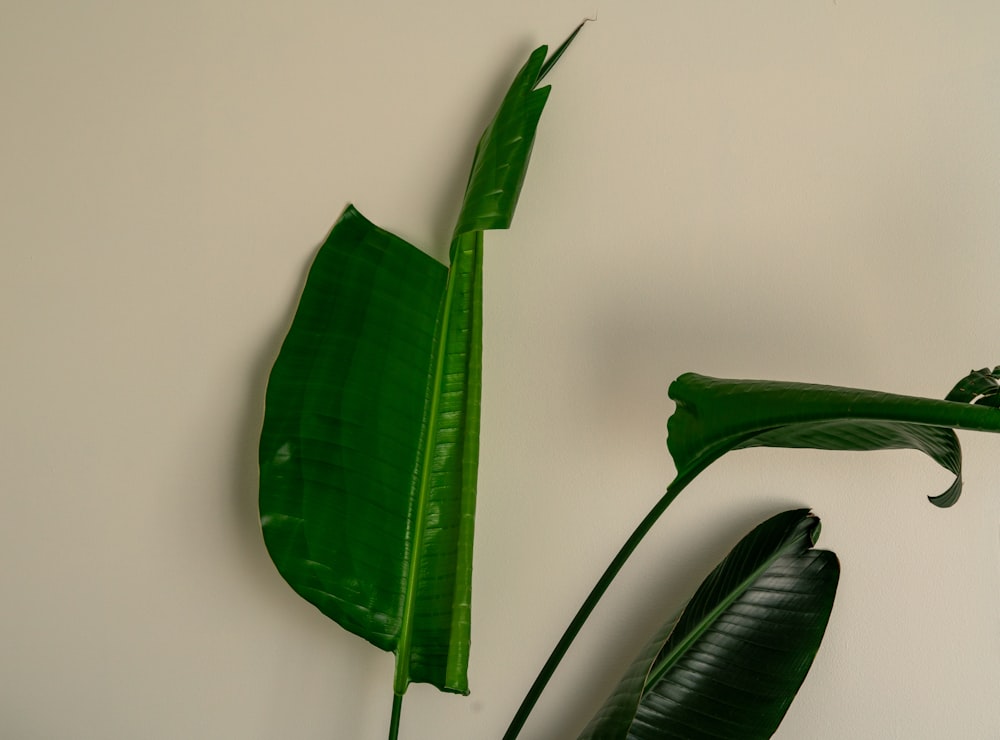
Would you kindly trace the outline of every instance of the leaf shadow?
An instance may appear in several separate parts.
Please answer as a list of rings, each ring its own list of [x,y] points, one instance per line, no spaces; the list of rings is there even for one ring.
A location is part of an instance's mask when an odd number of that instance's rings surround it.
[[[267,554],[260,528],[257,503],[259,476],[257,450],[263,419],[265,393],[270,372],[292,320],[310,267],[319,249],[318,245],[302,271],[298,290],[290,300],[284,312],[267,333],[265,342],[258,349],[249,365],[244,381],[247,392],[237,423],[237,429],[233,437],[235,444],[232,475],[233,487],[230,493],[231,517],[237,541],[244,552],[241,561],[245,563],[250,576],[262,585],[282,583]]]

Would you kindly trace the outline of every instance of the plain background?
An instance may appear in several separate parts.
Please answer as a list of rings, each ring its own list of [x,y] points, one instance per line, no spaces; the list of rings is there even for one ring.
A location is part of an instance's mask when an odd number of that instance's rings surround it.
[[[483,444],[475,567],[471,697],[462,698],[414,685],[404,703],[403,736],[410,740],[498,738],[547,653],[602,568],[674,474],[664,443],[669,382],[681,372],[812,381],[940,397],[971,368],[1000,363],[997,312],[1000,253],[1000,6],[992,2],[706,2],[534,0],[389,2],[58,2],[6,0],[0,12],[0,289],[3,514],[0,518],[0,736],[14,740],[367,740],[387,733],[392,659],[331,623],[284,585],[263,549],[256,512],[256,448],[266,379],[315,249],[346,204],[442,258],[476,140],[515,71],[535,46],[559,43],[581,18],[598,13],[548,80],[554,86],[512,230],[487,235]],[[949,485],[948,474],[916,453],[738,452],[717,463],[676,501],[606,598],[544,696],[523,738],[574,738],[646,637],[743,533],[782,508],[812,506],[825,522],[821,544],[839,552],[844,576],[826,641],[777,738],[999,738],[1000,438],[965,434],[965,497],[946,512],[925,501]]]

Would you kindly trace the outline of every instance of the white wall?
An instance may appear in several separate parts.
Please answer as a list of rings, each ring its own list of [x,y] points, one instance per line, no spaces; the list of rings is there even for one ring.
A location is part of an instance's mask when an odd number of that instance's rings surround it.
[[[268,561],[257,525],[255,449],[266,378],[313,251],[348,200],[376,221],[442,257],[474,143],[512,74],[535,45],[559,42],[580,18],[599,12],[558,67],[513,230],[487,236],[484,419],[473,624],[472,697],[460,698],[415,685],[403,706],[405,739],[498,738],[537,669],[598,573],[673,475],[665,447],[666,385],[681,372],[817,381],[940,397],[970,368],[1000,363],[996,316],[1000,248],[1000,5],[990,2],[694,2],[557,0],[251,3],[216,0],[139,3],[7,1],[0,16],[0,301],[3,515],[0,519],[0,736],[15,739],[364,740],[386,736],[392,659],[349,635],[291,593]],[[825,521],[822,544],[840,553],[844,578],[825,644],[778,738],[1000,738],[998,439],[965,434],[966,494],[956,508],[940,512],[924,500],[948,485],[948,476],[916,453],[845,454],[755,450],[724,458],[683,494],[637,555],[564,664],[523,738],[573,738],[647,634],[748,528],[782,508],[810,504]]]

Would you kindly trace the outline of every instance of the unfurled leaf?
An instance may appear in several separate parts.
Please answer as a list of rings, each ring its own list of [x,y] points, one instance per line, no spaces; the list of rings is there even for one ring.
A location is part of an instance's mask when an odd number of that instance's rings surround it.
[[[761,740],[773,735],[812,664],[828,623],[839,579],[839,564],[833,552],[812,549],[819,534],[819,521],[806,510],[794,510],[773,517],[749,533],[712,572],[678,616],[668,621],[629,668],[622,681],[583,733],[579,740]]]
[[[481,372],[483,230],[510,226],[548,88],[536,87],[547,55],[544,45],[530,55],[479,143],[451,249],[449,270],[408,243],[369,222],[349,205],[315,257],[292,325],[270,375],[260,447],[260,516],[266,546],[280,573],[298,593],[346,628],[397,656],[394,692],[400,696],[411,681],[427,682],[447,691],[467,693],[473,528],[477,478]]]
[[[681,477],[703,468],[730,450],[759,446],[812,448],[838,450],[917,449],[956,475],[954,483],[943,493],[929,499],[939,507],[954,505],[961,493],[961,451],[954,429],[1000,432],[1000,410],[951,400],[937,400],[830,386],[771,381],[717,379],[690,373],[680,376],[670,387],[669,394],[678,406],[668,422],[668,447]]]

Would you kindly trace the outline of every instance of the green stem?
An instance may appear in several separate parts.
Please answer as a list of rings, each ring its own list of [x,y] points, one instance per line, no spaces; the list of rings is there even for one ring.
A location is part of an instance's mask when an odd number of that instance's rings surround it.
[[[578,611],[560,639],[529,690],[504,735],[502,740],[514,740],[518,735],[541,694],[574,640],[597,604],[628,559],[658,519],[677,496],[711,461],[710,460],[678,475],[668,487],[665,493],[636,528],[611,562]]]
[[[403,695],[394,692],[391,718],[389,731],[388,740],[397,740],[399,731],[400,720]]]

